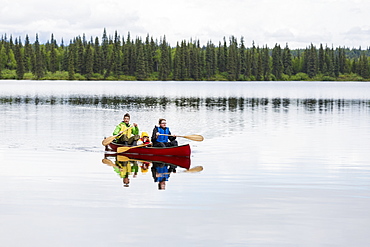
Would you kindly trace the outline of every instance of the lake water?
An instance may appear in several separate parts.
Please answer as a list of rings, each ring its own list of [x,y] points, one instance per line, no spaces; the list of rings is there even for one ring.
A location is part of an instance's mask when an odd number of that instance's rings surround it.
[[[268,246],[369,246],[370,212],[370,83],[356,82],[71,82],[49,81],[0,81],[0,246]],[[131,174],[129,187],[124,187],[122,179],[112,166],[101,163],[105,153],[101,142],[105,136],[110,136],[126,111],[131,114],[131,122],[138,123],[140,130],[150,133],[160,117],[165,118],[173,134],[181,135],[200,134],[206,138],[202,143],[178,138],[180,144],[191,144],[191,167],[202,166],[204,171],[186,174],[182,168],[171,174],[164,190],[159,190],[150,172],[138,172],[136,178]]]

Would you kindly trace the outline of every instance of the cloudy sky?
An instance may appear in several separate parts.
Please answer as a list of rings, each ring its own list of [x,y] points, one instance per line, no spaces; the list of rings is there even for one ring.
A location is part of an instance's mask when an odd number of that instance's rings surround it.
[[[272,48],[276,43],[284,46],[287,42],[290,48],[304,48],[312,43],[316,45],[321,43],[336,47],[340,46],[365,48],[370,46],[370,0],[233,0],[82,0],[65,0],[58,2],[47,0],[0,0],[0,35],[6,34],[9,36],[24,38],[27,33],[33,41],[37,32],[42,43],[49,39],[52,32],[59,43],[63,37],[66,44],[71,38],[85,34],[87,38],[94,37],[101,37],[105,27],[108,35],[113,35],[116,30],[122,36],[126,37],[129,31],[133,38],[137,36],[145,38],[147,34],[158,40],[165,35],[171,45],[175,46],[177,41],[195,39],[199,39],[202,45],[209,40],[216,44],[225,37],[235,36],[239,39],[243,36],[247,47],[251,46],[253,40],[259,46],[267,45]]]

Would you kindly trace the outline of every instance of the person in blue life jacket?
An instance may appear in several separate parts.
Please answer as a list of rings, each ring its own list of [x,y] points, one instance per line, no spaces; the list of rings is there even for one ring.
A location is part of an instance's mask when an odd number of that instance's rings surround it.
[[[136,146],[137,142],[140,138],[138,125],[136,123],[130,124],[130,114],[126,113],[123,118],[123,121],[119,124],[116,127],[113,133],[113,135],[115,135],[120,134],[120,135],[115,141],[120,144],[127,145]]]
[[[166,119],[161,118],[160,120],[159,118],[159,126],[155,126],[153,130],[151,140],[152,142],[154,147],[165,147],[178,146],[178,143],[175,135],[169,136],[165,136],[167,135],[171,135],[171,133],[169,129],[166,125]],[[160,135],[160,134],[164,134],[165,135]]]
[[[154,182],[158,182],[158,189],[161,190],[165,190],[166,186],[166,181],[168,181],[171,173],[176,173],[176,166],[170,164],[159,162],[155,162],[153,161],[152,163],[153,165],[151,169],[152,173],[152,176],[154,180]]]

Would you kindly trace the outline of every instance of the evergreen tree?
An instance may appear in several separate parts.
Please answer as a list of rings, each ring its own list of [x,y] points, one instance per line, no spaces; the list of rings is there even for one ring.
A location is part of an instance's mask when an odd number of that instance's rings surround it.
[[[258,72],[258,63],[257,50],[255,46],[254,41],[252,43],[251,51],[250,49],[250,54],[251,76],[255,77],[253,78],[251,78],[255,80],[257,76]]]
[[[180,80],[181,64],[181,52],[180,47],[178,41],[177,43],[174,56],[173,63],[173,80],[178,81]]]
[[[262,60],[262,66],[263,80],[268,81],[270,80],[271,67],[270,63],[270,59],[269,50],[266,44],[266,47],[262,49],[262,54],[261,52]]]
[[[259,81],[263,80],[264,76],[263,75],[263,66],[262,57],[262,53],[259,47],[257,47],[257,71],[256,80]]]
[[[35,68],[34,73],[36,79],[41,79],[44,75],[43,57],[43,54],[42,54],[38,38],[38,34],[36,34],[36,39],[34,44],[35,54],[35,62],[33,67]]]
[[[0,43],[0,78],[2,78],[2,71],[5,67],[5,65],[7,61],[7,57],[5,49],[4,44]]]
[[[292,63],[292,56],[290,50],[288,46],[288,44],[287,43],[285,49],[284,47],[282,58],[283,56],[283,73],[287,75],[291,76],[293,72]]]
[[[96,36],[94,43],[93,56],[94,61],[93,66],[93,73],[96,73],[103,74],[103,68],[102,63],[103,59],[100,45],[98,36],[97,38]]]
[[[323,47],[323,46],[321,43],[320,45],[318,59],[318,73],[326,74],[324,73],[328,72],[324,70],[325,60],[325,53]]]
[[[282,78],[283,71],[282,54],[280,45],[276,44],[272,51],[272,74],[275,76],[277,80],[281,80]]]
[[[25,71],[24,70],[24,59],[22,53],[22,44],[19,38],[19,44],[16,38],[15,43],[15,58],[17,63],[17,67],[16,71],[17,77],[18,80],[22,80],[24,76]]]
[[[56,72],[58,68],[57,59],[57,48],[55,42],[53,40],[53,35],[52,38],[51,46],[50,57],[50,70],[53,74],[54,73]]]
[[[314,78],[312,77],[316,76],[317,70],[317,51],[315,47],[314,47],[312,43],[309,49],[307,49],[307,53],[305,57],[307,60],[306,65],[307,63],[307,73],[310,78]]]
[[[35,59],[34,60],[34,55],[32,47],[31,43],[30,45],[29,37],[27,34],[25,38],[24,53],[24,60],[25,72],[30,72],[33,70],[32,67],[33,62]]]
[[[166,37],[164,36],[160,46],[160,55],[159,74],[159,80],[164,81],[168,80],[170,73],[170,58],[169,49],[168,45],[166,41]]]
[[[230,45],[228,50],[227,63],[227,69],[229,77],[230,78],[228,79],[233,81],[239,79],[240,58],[239,55],[238,46],[236,38],[233,35],[230,39]]]
[[[86,70],[86,79],[89,80],[92,78],[94,62],[93,53],[93,49],[91,43],[89,42],[86,47],[86,54],[85,60],[86,66],[85,64]]]
[[[137,80],[141,81],[146,79],[147,77],[146,62],[144,50],[144,46],[141,41],[138,41],[137,44],[137,67],[136,76]]]
[[[68,79],[70,80],[74,80],[75,70],[75,64],[74,60],[75,60],[74,52],[74,48],[72,44],[72,42],[71,41],[69,46],[68,53]]]

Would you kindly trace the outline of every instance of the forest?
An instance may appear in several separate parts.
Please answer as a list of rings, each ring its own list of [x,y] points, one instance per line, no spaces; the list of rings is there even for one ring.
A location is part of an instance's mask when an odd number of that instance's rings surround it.
[[[243,36],[239,41],[234,35],[215,44],[210,41],[201,46],[199,40],[179,41],[175,46],[171,46],[166,40],[166,36],[161,37],[159,41],[148,35],[144,39],[140,37],[132,38],[129,33],[123,38],[117,32],[112,36],[107,34],[105,28],[100,40],[98,37],[87,39],[84,35],[73,38],[67,45],[63,40],[58,44],[53,35],[46,43],[41,44],[37,34],[32,44],[27,34],[24,38],[2,35],[0,42],[0,79],[35,80],[105,80],[196,81],[331,81],[370,81],[370,48],[363,49],[359,48],[331,47],[320,44],[319,48],[311,44],[303,49],[290,49],[287,43],[283,48],[277,43],[273,48],[256,46],[253,41],[251,46],[246,46]]]

